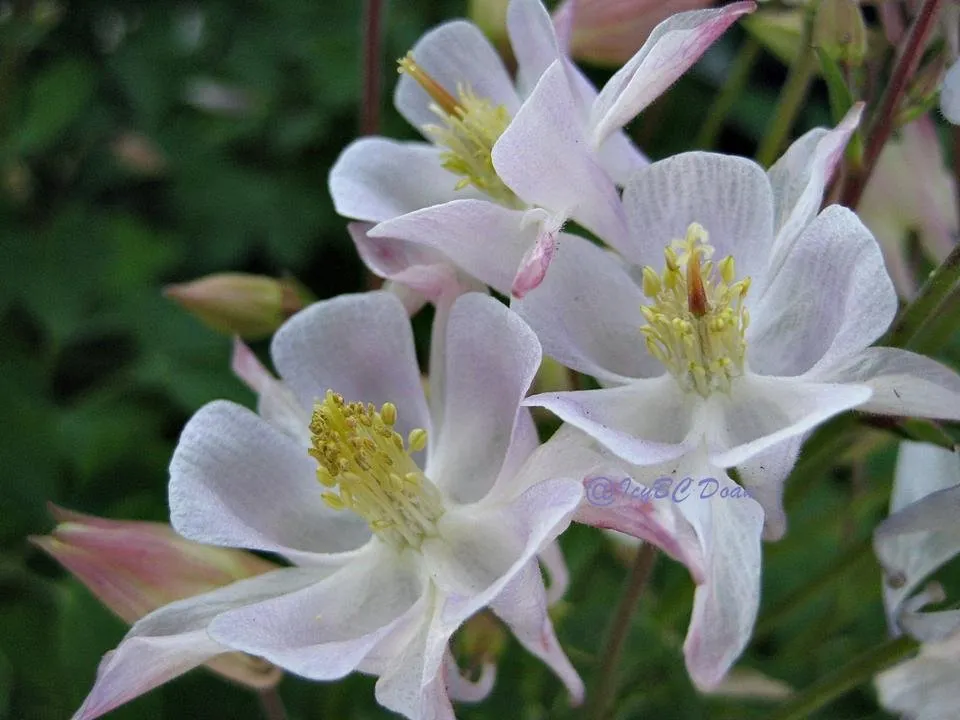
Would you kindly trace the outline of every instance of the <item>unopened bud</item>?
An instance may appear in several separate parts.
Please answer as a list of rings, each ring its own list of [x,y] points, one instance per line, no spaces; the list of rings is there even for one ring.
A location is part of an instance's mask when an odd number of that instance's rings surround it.
[[[277,569],[276,565],[253,554],[240,550],[202,545],[182,538],[168,525],[162,523],[112,520],[82,514],[51,505],[50,510],[58,524],[50,535],[29,537],[32,543],[58,561],[109,609],[130,625],[155,609],[172,602],[204,593],[237,581]],[[208,665],[220,674],[255,688],[271,687],[280,679],[281,673],[278,668],[260,659],[241,653],[226,653],[213,658]]]
[[[836,61],[858,66],[864,59],[867,49],[867,32],[859,4],[854,0],[821,0],[814,19],[812,41],[814,46],[820,48]]]
[[[169,286],[163,291],[165,295],[173,299],[214,330],[248,339],[257,339],[271,334],[290,316],[302,308],[305,304],[295,282],[262,276],[236,273],[224,273],[207,276],[188,283]]]

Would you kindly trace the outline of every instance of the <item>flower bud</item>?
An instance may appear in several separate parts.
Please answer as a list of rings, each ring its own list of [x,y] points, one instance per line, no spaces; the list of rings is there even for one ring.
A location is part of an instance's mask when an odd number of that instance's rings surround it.
[[[303,307],[305,303],[295,281],[240,273],[222,273],[208,276],[187,283],[168,286],[164,291],[165,295],[173,299],[214,330],[232,335],[238,335],[246,339],[258,339],[271,334],[290,316]]]
[[[867,45],[867,33],[860,7],[855,0],[820,0],[814,21],[812,40],[814,46],[820,48],[836,61],[854,65],[860,64],[866,55]]]
[[[58,524],[50,535],[29,537],[31,542],[55,559],[85,586],[109,609],[129,625],[161,606],[219,588],[235,581],[261,574],[277,568],[275,564],[245,551],[203,545],[180,538],[169,525],[154,522],[109,520],[64,509],[50,504],[50,510]],[[208,663],[209,667],[224,676],[255,688],[270,687],[279,680],[281,673],[279,669],[263,660],[237,652],[217,656]]]

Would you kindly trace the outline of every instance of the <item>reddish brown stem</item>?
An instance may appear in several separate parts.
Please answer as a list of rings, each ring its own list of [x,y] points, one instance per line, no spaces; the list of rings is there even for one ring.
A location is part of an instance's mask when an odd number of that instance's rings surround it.
[[[382,77],[382,60],[381,56],[383,0],[366,0],[364,14],[363,47],[363,92],[360,123],[360,135],[374,135],[379,130]]]
[[[869,128],[861,166],[849,176],[841,197],[841,204],[853,209],[857,206],[882,150],[893,132],[896,118],[909,81],[916,72],[928,38],[938,17],[943,0],[924,0],[908,31],[904,45],[896,60],[888,85],[882,96]]]

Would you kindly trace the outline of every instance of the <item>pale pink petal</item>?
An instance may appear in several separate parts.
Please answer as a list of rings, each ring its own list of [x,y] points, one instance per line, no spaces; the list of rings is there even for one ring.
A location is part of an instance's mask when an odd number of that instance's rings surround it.
[[[704,435],[710,452],[710,462],[719,467],[736,466],[792,437],[802,435],[836,414],[863,405],[871,396],[871,389],[865,385],[809,382],[799,379],[748,374],[736,380],[729,394],[713,393],[701,407],[695,422]]]
[[[456,269],[452,262],[439,251],[426,246],[399,239],[380,237],[371,237],[367,234],[373,225],[365,223],[349,223],[348,230],[364,263],[374,274],[409,288],[430,302],[436,304],[444,298],[452,298],[465,292],[485,290],[485,286]]]
[[[683,454],[700,441],[693,434],[693,416],[697,403],[691,396],[682,393],[672,375],[665,375],[651,380],[636,380],[625,386],[606,389],[538,394],[530,397],[523,403],[529,406],[545,407],[562,419],[589,434],[620,457],[635,464],[648,465],[676,458]]]
[[[696,11],[674,15],[658,25],[638,52],[612,77],[601,91],[591,113],[590,120],[592,145],[598,146],[612,133],[625,125],[675,82],[738,17],[755,10],[755,2],[735,2],[715,10]]]
[[[652,164],[635,174],[624,189],[623,200],[631,229],[630,246],[621,250],[631,262],[639,266],[649,265],[658,271],[664,266],[663,250],[674,240],[685,238],[690,224],[697,223],[707,231],[709,244],[716,249],[714,262],[729,255],[734,257],[738,278],[752,277],[751,290],[763,283],[773,229],[773,201],[769,183],[760,165],[744,158],[696,151],[680,154]]]
[[[448,92],[455,95],[459,84],[469,88],[476,96],[490,100],[494,105],[503,105],[511,116],[518,110],[520,102],[511,79],[498,54],[479,28],[466,21],[457,20],[442,24],[424,34],[411,50],[416,63]],[[396,87],[394,101],[396,108],[409,123],[420,130],[425,125],[438,123],[438,117],[429,108],[432,101],[424,90],[408,75],[402,74]]]
[[[231,365],[233,372],[252,390],[257,394],[258,412],[264,419],[304,446],[310,446],[309,424],[309,415],[290,390],[262,365],[257,357],[239,337],[235,337]]]
[[[783,504],[784,484],[795,466],[806,435],[802,434],[792,437],[748,459],[737,466],[740,482],[749,492],[751,497],[761,505],[765,515],[763,538],[768,541],[776,541],[783,537],[787,528],[787,519]]]
[[[274,365],[305,407],[310,408],[330,390],[340,393],[347,402],[373,403],[378,407],[387,401],[395,404],[398,410],[397,430],[404,437],[414,428],[431,429],[414,347],[412,330],[405,308],[394,295],[380,291],[341,296],[313,304],[288,320],[275,334],[271,347]]]
[[[580,108],[575,99],[561,61],[556,61],[544,74],[492,151],[493,163],[500,178],[526,203],[542,207],[557,215],[574,219],[613,247],[622,247],[627,238],[626,220],[613,182],[597,162],[596,156],[585,139]]]
[[[491,610],[511,628],[515,636],[526,649],[547,664],[564,683],[570,695],[571,704],[578,705],[583,701],[584,693],[583,682],[565,654],[556,637],[553,625],[547,613],[547,598],[539,568],[536,562],[530,561],[523,568],[491,603]]]
[[[549,266],[557,250],[557,230],[541,228],[534,244],[524,255],[521,261],[520,267],[514,279],[511,290],[514,297],[521,299],[528,293],[538,287],[542,282]]]
[[[455,187],[459,178],[442,167],[440,149],[430,144],[419,142],[402,142],[375,137],[358,139],[345,148],[330,171],[329,180],[329,191],[338,215],[353,219],[377,222],[451,200],[477,196],[470,188],[458,191]],[[417,182],[411,182],[410,177],[415,177]]]
[[[570,581],[569,571],[559,544],[557,540],[546,547],[539,555],[539,561],[549,577],[550,583],[546,591],[546,601],[548,606],[552,606],[561,600],[569,587]]]
[[[447,323],[445,384],[442,427],[437,427],[425,471],[443,491],[459,503],[475,502],[487,494],[498,476],[510,446],[513,426],[518,422],[518,409],[540,364],[540,346],[532,330],[511,310],[495,299],[476,293],[461,296],[453,306]]]
[[[475,703],[484,700],[492,690],[496,677],[496,665],[487,662],[482,665],[480,677],[476,681],[472,681],[462,676],[454,658],[448,649],[445,655],[445,676],[448,692],[451,699],[463,702]]]
[[[854,213],[843,207],[834,205],[827,208],[806,228],[785,259],[780,272],[757,304],[750,304],[751,324],[747,332],[747,360],[754,371],[768,375],[799,375],[808,371],[824,376],[819,370],[862,351],[885,332],[897,311],[897,297],[885,268],[879,246]]]
[[[92,720],[229,650],[206,634],[207,627],[216,616],[231,609],[296,590],[316,581],[323,575],[317,570],[283,569],[248,580],[241,581],[215,591],[167,605],[145,617],[133,626],[118,647],[105,655],[98,669],[96,683],[81,707],[74,716],[74,720]]]
[[[830,382],[860,383],[872,389],[873,393],[869,400],[858,409],[864,412],[911,417],[917,416],[949,420],[960,420],[960,378],[955,371],[932,359],[906,351],[892,348],[869,348],[856,356],[834,366],[817,371],[823,380]]]
[[[557,255],[546,278],[537,290],[519,301],[515,300],[511,306],[535,329],[546,353],[562,364],[598,378],[601,382],[624,383],[631,378],[657,376],[664,372],[663,365],[647,352],[640,329],[644,322],[640,309],[647,301],[625,266],[613,255],[577,236],[564,235]]]
[[[459,200],[415,212],[381,223],[367,234],[374,238],[398,238],[427,246],[442,252],[466,272],[503,294],[509,295],[519,266],[524,255],[534,243],[539,229],[536,223],[525,223],[525,211],[508,209],[494,203],[478,200]]]
[[[219,615],[209,627],[210,636],[226,645],[264,658],[299,675],[316,680],[338,679],[353,671],[376,646],[423,616],[425,585],[415,558],[400,553],[374,539],[370,544],[344,562],[342,568],[311,586]]]
[[[317,553],[337,552],[358,547],[369,537],[369,531],[359,517],[349,513],[339,513],[326,506],[321,499],[322,488],[316,480],[316,462],[307,455],[303,447],[247,409],[226,401],[216,401],[205,406],[193,416],[184,429],[171,462],[169,492],[172,526],[184,537],[204,543],[273,551],[295,557]]]

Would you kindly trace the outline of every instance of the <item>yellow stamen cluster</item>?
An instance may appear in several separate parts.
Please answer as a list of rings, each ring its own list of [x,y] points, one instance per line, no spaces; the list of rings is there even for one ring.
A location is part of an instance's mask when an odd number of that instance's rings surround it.
[[[443,125],[427,125],[422,130],[436,143],[447,148],[441,155],[442,167],[461,177],[454,187],[459,190],[472,185],[506,207],[521,208],[522,203],[497,175],[492,162],[492,149],[512,119],[504,105],[495,106],[490,100],[476,96],[469,87],[458,84],[456,98],[414,61],[411,53],[398,61],[399,72],[408,75],[420,85],[433,101],[430,109],[442,120]]]
[[[705,397],[715,390],[728,392],[732,380],[743,372],[746,349],[745,332],[749,323],[749,313],[743,302],[750,285],[750,277],[735,282],[734,258],[728,256],[715,265],[711,258],[715,249],[707,243],[708,235],[702,225],[691,223],[683,240],[674,240],[665,250],[665,270],[659,275],[649,266],[643,268],[643,292],[653,303],[640,308],[648,324],[642,328],[647,348],[676,378],[685,390],[695,390]]]
[[[426,446],[427,434],[423,429],[412,429],[406,442],[394,428],[397,418],[397,409],[392,403],[385,403],[378,412],[373,404],[347,401],[329,389],[323,401],[315,404],[310,426],[312,446],[307,452],[318,462],[317,479],[328,490],[321,495],[328,505],[337,510],[352,510],[365,519],[373,531],[386,541],[398,548],[411,547],[418,548],[425,537],[436,534],[436,522],[444,512],[442,496],[412,459],[410,453],[420,451]]]

